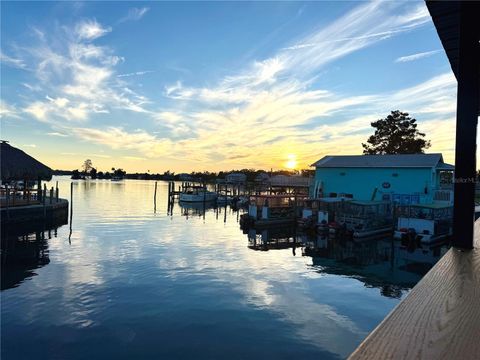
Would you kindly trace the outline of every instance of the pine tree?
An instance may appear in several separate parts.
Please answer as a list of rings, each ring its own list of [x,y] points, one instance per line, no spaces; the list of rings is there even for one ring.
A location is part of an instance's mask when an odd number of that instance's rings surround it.
[[[417,128],[416,119],[410,117],[409,114],[397,110],[392,112],[387,117],[371,123],[371,127],[375,128],[375,133],[368,138],[367,143],[362,143],[363,151],[364,154],[411,154],[422,153],[431,146],[430,140],[424,140],[425,134],[420,132]]]

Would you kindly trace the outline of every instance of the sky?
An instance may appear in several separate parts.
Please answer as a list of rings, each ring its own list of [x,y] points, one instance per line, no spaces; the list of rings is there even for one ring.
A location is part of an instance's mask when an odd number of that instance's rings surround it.
[[[419,128],[433,144],[427,152],[442,152],[446,162],[454,162],[456,82],[424,1],[314,2],[8,2],[1,1],[1,137],[55,169],[76,169],[88,158],[99,171],[120,167],[130,172],[165,172],[214,171],[247,168],[264,169],[305,168],[325,155],[362,154],[362,145],[373,132],[370,123],[398,109],[417,119]]]

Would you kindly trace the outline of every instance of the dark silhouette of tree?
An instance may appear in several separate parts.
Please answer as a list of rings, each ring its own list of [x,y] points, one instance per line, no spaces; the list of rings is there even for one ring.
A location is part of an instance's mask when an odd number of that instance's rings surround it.
[[[74,180],[80,179],[81,179],[81,178],[80,174],[78,170],[73,170],[72,173],[71,179],[76,179]]]
[[[368,138],[367,143],[362,143],[363,151],[364,154],[411,154],[422,153],[431,146],[430,140],[424,140],[425,134],[420,132],[417,128],[416,119],[410,117],[408,113],[395,110],[385,118],[371,123],[371,127],[375,128],[375,133]]]
[[[124,178],[126,174],[126,171],[122,170],[124,169],[118,168],[119,169],[112,168],[113,172],[113,176],[116,177],[120,178]]]
[[[84,162],[84,164],[82,166],[85,175],[89,174],[89,173],[93,167],[92,162],[90,159],[86,159]]]
[[[94,168],[92,167],[89,173],[91,179],[96,179],[97,177],[97,172],[96,168]]]

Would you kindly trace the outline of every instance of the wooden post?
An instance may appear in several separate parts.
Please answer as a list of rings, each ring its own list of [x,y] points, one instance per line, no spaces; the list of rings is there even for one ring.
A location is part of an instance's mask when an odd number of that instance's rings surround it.
[[[54,203],[53,202],[54,190],[53,185],[50,190],[50,204]]]
[[[71,182],[71,187],[70,185],[71,190],[70,205],[70,219],[69,224],[70,226],[69,231],[70,229],[69,236],[69,243],[71,244],[72,227],[73,211],[73,182]]]
[[[59,200],[59,194],[58,181],[56,181],[56,197],[55,195],[56,199],[56,202],[60,201]]]
[[[228,186],[226,183],[225,188],[225,196],[224,213],[224,223],[226,223],[227,209],[228,190]]]
[[[294,215],[295,225],[296,227],[297,213],[297,195],[295,191],[294,196]]]
[[[157,181],[155,181],[154,197],[154,212],[156,212],[156,203],[157,187]]]
[[[204,194],[203,199],[204,207],[205,209],[206,195],[206,183],[204,183],[203,186],[204,193],[203,196]]]
[[[37,185],[37,199],[41,204],[42,200],[42,191],[41,180],[42,179],[38,178]]]
[[[44,221],[46,218],[46,193],[47,191],[46,184],[44,184],[44,188],[42,197],[43,199],[43,211]]]
[[[476,171],[476,144],[479,103],[479,83],[478,76],[479,72],[480,54],[478,35],[478,3],[465,1],[460,3],[459,44],[457,79],[458,84],[457,97],[457,112],[456,135],[454,192],[453,238],[452,245],[467,249],[473,248],[475,195]]]
[[[11,217],[9,215],[9,188],[7,184],[5,187],[6,200],[6,204],[7,218]]]

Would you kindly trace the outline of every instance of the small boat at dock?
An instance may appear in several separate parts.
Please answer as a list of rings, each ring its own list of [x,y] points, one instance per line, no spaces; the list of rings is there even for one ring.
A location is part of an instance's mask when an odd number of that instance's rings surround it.
[[[395,208],[397,220],[396,228],[394,232],[394,238],[401,239],[408,237],[420,240],[423,243],[432,243],[446,238],[452,234],[453,206],[446,204],[437,204],[420,204],[400,205]]]
[[[218,196],[216,192],[209,191],[203,186],[186,186],[183,190],[179,195],[179,200],[182,202],[209,202],[216,201]]]

